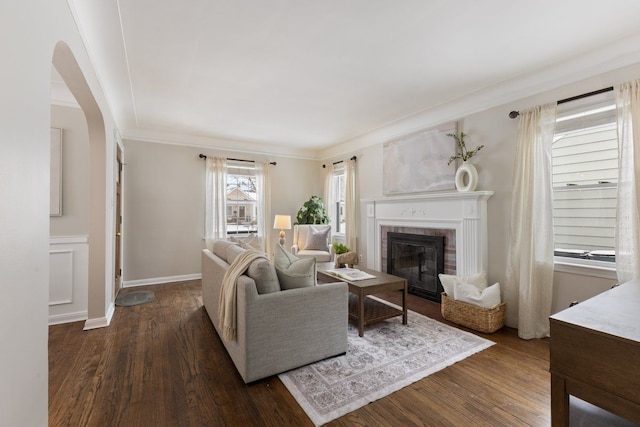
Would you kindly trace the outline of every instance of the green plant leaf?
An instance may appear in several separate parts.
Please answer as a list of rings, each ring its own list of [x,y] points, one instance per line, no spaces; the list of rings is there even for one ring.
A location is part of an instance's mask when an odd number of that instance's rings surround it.
[[[347,253],[351,250],[347,247],[347,246],[341,243],[335,242],[332,245],[334,251],[336,255]]]
[[[455,156],[450,157],[448,161],[448,165],[449,165],[458,158],[464,161],[466,161],[471,158],[485,146],[481,145],[472,150],[468,150],[465,143],[464,138],[469,135],[461,131],[459,135],[452,133],[447,133],[446,135],[452,138],[456,141],[456,152]]]
[[[311,196],[311,198],[303,204],[303,205],[298,211],[296,218],[296,224],[324,224],[329,223],[329,218],[325,210],[324,204],[321,198],[317,196]]]

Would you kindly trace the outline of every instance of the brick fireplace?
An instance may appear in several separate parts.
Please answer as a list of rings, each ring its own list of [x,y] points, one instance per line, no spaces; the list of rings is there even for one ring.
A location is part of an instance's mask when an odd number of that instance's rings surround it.
[[[487,201],[494,193],[487,191],[459,192],[435,193],[419,195],[389,197],[377,199],[362,199],[362,205],[366,207],[367,255],[367,266],[379,271],[387,271],[388,233],[397,233],[434,236],[443,236],[444,244],[444,254],[443,273],[448,274],[469,275],[488,269],[487,218]]]

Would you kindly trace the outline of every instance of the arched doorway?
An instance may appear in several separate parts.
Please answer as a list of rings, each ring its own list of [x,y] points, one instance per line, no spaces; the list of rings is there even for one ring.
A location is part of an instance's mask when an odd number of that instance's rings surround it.
[[[107,203],[107,142],[103,115],[71,50],[65,42],[59,42],[54,49],[52,62],[58,72],[82,109],[87,122],[89,141],[89,223],[88,290],[88,319],[85,325],[85,329],[107,326],[110,320],[109,307],[112,307],[113,283],[109,279],[112,274],[106,275],[107,266],[113,263],[112,245],[107,243],[107,235],[111,233],[113,228],[112,219],[108,214]]]

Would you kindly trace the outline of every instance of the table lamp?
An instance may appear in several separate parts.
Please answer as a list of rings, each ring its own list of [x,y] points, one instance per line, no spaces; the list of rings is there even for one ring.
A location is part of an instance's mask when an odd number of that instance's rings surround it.
[[[281,246],[284,246],[285,240],[285,234],[284,229],[291,229],[291,215],[275,215],[274,225],[273,228],[276,229],[280,229],[280,237],[279,242]]]

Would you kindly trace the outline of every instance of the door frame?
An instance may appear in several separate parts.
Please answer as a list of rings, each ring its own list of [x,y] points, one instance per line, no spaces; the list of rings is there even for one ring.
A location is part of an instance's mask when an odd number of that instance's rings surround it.
[[[114,259],[114,299],[123,286],[122,274],[123,266],[123,237],[122,233],[123,225],[123,196],[124,164],[123,159],[124,155],[119,138],[116,137],[116,159],[115,164],[116,168],[115,175],[115,224],[114,247],[115,254]]]

